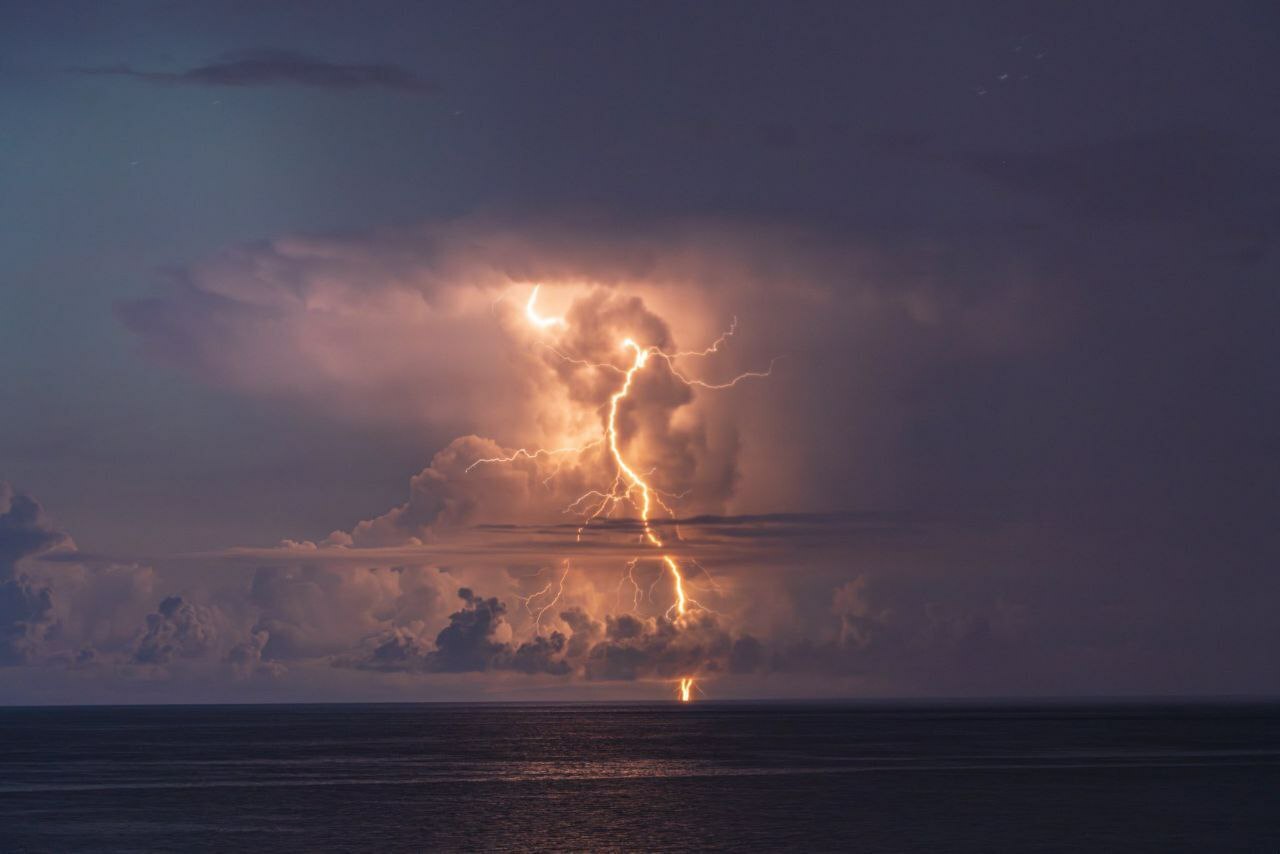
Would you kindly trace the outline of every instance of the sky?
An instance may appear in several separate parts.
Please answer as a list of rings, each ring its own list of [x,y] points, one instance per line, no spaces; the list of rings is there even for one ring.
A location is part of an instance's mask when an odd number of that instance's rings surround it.
[[[0,703],[662,699],[693,677],[699,697],[1052,697],[1277,694],[1280,457],[1278,237],[1280,233],[1280,17],[1268,3],[82,3],[4,1],[0,39],[0,542]]]

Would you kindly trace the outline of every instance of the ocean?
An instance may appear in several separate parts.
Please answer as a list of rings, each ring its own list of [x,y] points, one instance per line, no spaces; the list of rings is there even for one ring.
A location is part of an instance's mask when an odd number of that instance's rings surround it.
[[[7,851],[449,851],[453,850],[987,852],[1280,852],[1280,704],[915,705],[701,703],[681,705],[352,705],[0,708],[0,849]]]

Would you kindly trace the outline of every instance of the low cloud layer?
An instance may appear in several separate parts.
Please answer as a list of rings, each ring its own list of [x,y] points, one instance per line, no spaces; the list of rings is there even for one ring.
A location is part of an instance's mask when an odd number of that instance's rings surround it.
[[[1246,653],[1248,634],[1218,637],[1239,651],[1234,672],[1219,672],[1215,684],[1192,636],[1165,636],[1148,623],[1153,640],[1137,642],[1131,622],[1148,611],[1120,582],[1046,585],[1038,572],[1062,578],[1098,559],[1077,543],[1044,543],[1042,531],[998,525],[957,538],[948,522],[920,520],[859,540],[847,524],[822,547],[808,534],[834,520],[808,520],[805,535],[754,563],[717,565],[713,579],[689,567],[689,589],[704,605],[679,618],[666,613],[670,581],[656,561],[640,561],[628,570],[620,555],[607,554],[561,566],[529,564],[510,556],[478,555],[460,565],[386,565],[383,551],[349,546],[279,547],[268,565],[229,556],[166,560],[160,568],[109,562],[56,545],[69,542],[28,497],[10,492],[0,543],[15,559],[5,586],[5,671],[10,678],[24,668],[31,678],[6,681],[10,700],[86,696],[204,697],[319,696],[367,697],[512,696],[664,696],[673,680],[694,673],[712,696],[804,694],[1055,694],[1063,691],[1153,690],[1189,675],[1226,688],[1257,676],[1266,661]],[[1131,668],[1160,659],[1156,644],[1184,649],[1187,657],[1174,674],[1157,668],[1135,684]],[[1060,620],[1063,600],[1078,617]]]
[[[434,645],[424,643],[407,630],[398,629],[370,640],[367,651],[355,657],[340,657],[334,661],[337,666],[384,671],[417,671],[431,673],[467,673],[508,670],[529,674],[546,673],[557,675],[569,675],[573,666],[560,655],[567,646],[565,634],[554,631],[514,645],[510,640],[511,629],[505,618],[507,606],[495,597],[483,597],[464,587],[457,591],[463,607],[449,615],[449,622],[435,637]]]

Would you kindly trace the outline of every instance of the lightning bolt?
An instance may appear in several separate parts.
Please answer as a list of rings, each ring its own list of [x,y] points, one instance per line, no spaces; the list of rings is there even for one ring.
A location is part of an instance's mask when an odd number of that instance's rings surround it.
[[[642,523],[643,539],[650,545],[660,550],[665,548],[665,544],[649,522],[655,500],[655,490],[627,461],[620,450],[617,419],[621,402],[629,396],[635,375],[644,368],[652,351],[651,348],[642,348],[628,337],[621,345],[635,352],[632,366],[626,371],[621,387],[611,395],[606,425],[606,441],[617,471],[613,487],[598,506],[596,511],[585,520],[583,527],[587,526],[608,506],[613,506],[624,500],[629,501],[638,512]],[[670,553],[663,553],[660,557],[672,576],[676,599],[666,613],[669,619],[673,611],[681,616],[686,615],[690,601],[684,590],[684,580],[678,563]]]
[[[565,447],[553,449],[536,449],[532,451],[522,448],[516,450],[511,455],[505,456],[477,459],[464,469],[464,473],[468,473],[478,466],[484,464],[503,462],[512,462],[520,458],[533,459],[554,456],[570,453],[580,453],[590,448],[601,444],[603,440],[597,439],[582,445]]]
[[[596,519],[610,517],[620,505],[630,505],[638,515],[641,526],[641,542],[652,548],[671,579],[674,600],[663,616],[674,623],[683,620],[692,608],[708,610],[686,592],[686,581],[679,562],[651,522],[655,506],[660,507],[674,519],[679,517],[663,500],[662,495],[624,455],[620,444],[618,417],[622,404],[631,394],[636,376],[655,359],[663,361],[672,375],[685,385],[717,390],[730,388],[747,379],[771,376],[776,359],[763,371],[748,371],[719,384],[689,377],[677,369],[675,360],[684,357],[704,357],[716,353],[736,331],[737,321],[735,317],[728,330],[704,350],[667,353],[656,346],[642,346],[629,337],[621,341],[621,348],[631,353],[631,364],[625,369],[606,363],[594,363],[572,357],[546,344],[551,351],[566,361],[579,366],[616,372],[622,375],[621,383],[609,399],[603,437],[583,445],[551,449],[519,449],[507,456],[479,459],[467,467],[467,472],[482,464],[498,463],[581,452],[602,444],[606,446],[616,472],[609,490],[588,490],[572,502],[564,511],[580,513],[583,521],[577,532],[579,541],[584,530]],[[536,306],[540,285],[534,285],[525,307],[526,317],[533,326],[542,330],[568,326],[564,318],[540,315]],[[536,611],[535,630],[539,627],[542,615],[560,599],[569,567],[567,560],[555,597]],[[619,586],[629,579],[634,588],[633,607],[640,602],[640,588],[633,576],[638,557],[628,562]],[[691,702],[695,683],[692,676],[679,679],[678,693],[681,702]],[[534,614],[531,601],[550,593],[549,585],[524,600],[526,608]],[[694,563],[709,580],[711,575],[700,565]]]
[[[692,691],[694,687],[694,679],[690,677],[684,677],[679,680],[678,692],[680,702],[685,703],[691,702],[692,696]]]
[[[533,325],[543,329],[556,326],[565,326],[566,323],[563,317],[558,317],[542,316],[538,314],[535,307],[540,285],[534,285],[526,305],[526,316]]]
[[[556,593],[550,600],[537,608],[532,604],[534,600],[544,596],[551,591],[552,582],[548,582],[544,588],[526,597],[520,597],[526,609],[535,620],[535,632],[540,634],[540,622],[546,611],[555,606],[560,600],[563,594],[565,580],[569,572],[570,565],[567,559],[563,562],[564,570],[560,577]]]

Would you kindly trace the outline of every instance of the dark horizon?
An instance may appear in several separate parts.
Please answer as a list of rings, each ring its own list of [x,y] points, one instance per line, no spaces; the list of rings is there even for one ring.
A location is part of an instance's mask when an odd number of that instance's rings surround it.
[[[1119,714],[1061,707],[1052,712],[934,707],[914,710],[817,706],[671,705],[660,706],[421,706],[66,709],[39,714],[0,710],[0,756],[11,771],[0,783],[0,817],[9,843],[22,850],[147,850],[255,848],[277,850],[857,850],[871,852],[1111,851],[1140,852],[1269,850],[1280,837],[1273,801],[1280,750],[1280,716],[1275,709],[1129,707]]]
[[[942,697],[823,697],[699,698],[697,707],[744,706],[776,707],[781,706],[820,706],[893,708],[968,707],[979,709],[1017,708],[1022,709],[1069,707],[1084,708],[1145,708],[1153,706],[1172,708],[1267,706],[1280,705],[1280,695],[1153,695],[1071,696]],[[646,706],[690,708],[674,696],[669,698],[540,700],[340,700],[217,702],[68,703],[36,705],[0,704],[0,710],[189,708],[207,709],[226,708],[246,708],[422,706]]]

